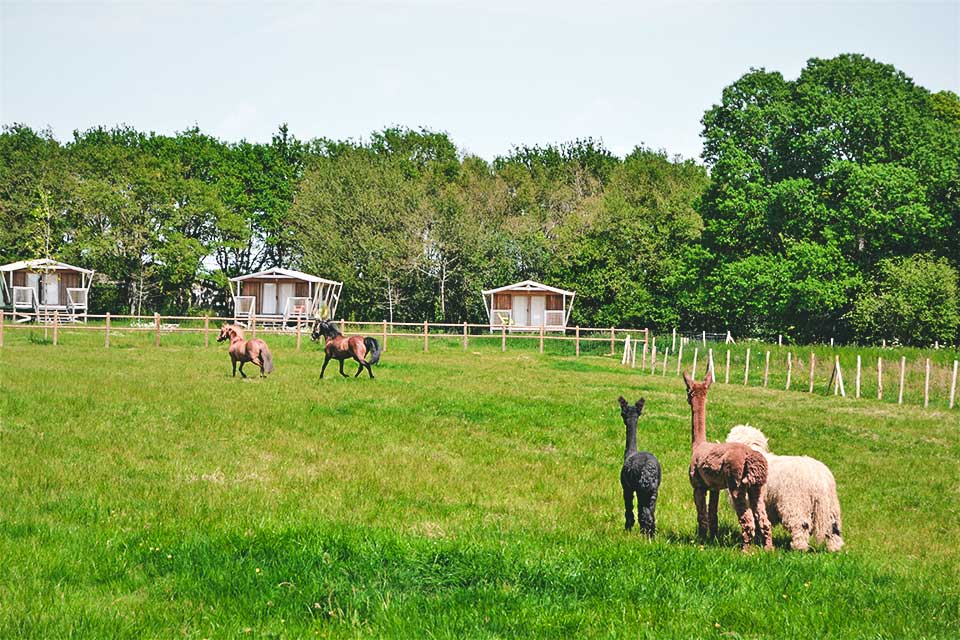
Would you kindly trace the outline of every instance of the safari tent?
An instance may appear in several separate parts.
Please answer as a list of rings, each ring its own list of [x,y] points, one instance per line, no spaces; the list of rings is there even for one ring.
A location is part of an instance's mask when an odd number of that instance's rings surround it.
[[[27,322],[31,320],[51,322],[56,314],[61,322],[86,321],[88,309],[88,295],[94,271],[49,259],[35,259],[19,261],[0,266],[0,299],[3,307],[11,311],[16,322]]]
[[[234,305],[234,319],[238,323],[247,327],[255,315],[257,323],[293,326],[308,324],[317,314],[329,319],[334,318],[342,287],[342,283],[298,271],[281,268],[274,268],[232,278],[230,284]]]
[[[514,284],[482,291],[485,307],[488,314],[491,331],[505,328],[510,331],[539,331],[541,326],[546,331],[565,331],[575,296],[575,292],[563,290],[530,280],[526,280]]]

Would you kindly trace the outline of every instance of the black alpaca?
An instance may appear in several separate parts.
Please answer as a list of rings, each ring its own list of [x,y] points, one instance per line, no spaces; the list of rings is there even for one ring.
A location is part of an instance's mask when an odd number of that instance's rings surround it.
[[[636,493],[638,515],[641,529],[651,538],[655,532],[655,511],[661,477],[661,468],[657,459],[652,453],[637,451],[637,423],[643,409],[645,401],[642,397],[632,406],[621,396],[619,400],[622,418],[626,428],[626,441],[623,464],[620,475],[625,507],[625,529],[630,530],[634,526],[633,499]]]

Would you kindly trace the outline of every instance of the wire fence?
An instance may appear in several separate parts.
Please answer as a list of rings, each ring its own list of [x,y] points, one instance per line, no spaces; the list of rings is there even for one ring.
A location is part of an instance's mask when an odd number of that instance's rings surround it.
[[[960,362],[956,351],[938,349],[930,352],[914,349],[831,347],[824,345],[803,347],[747,341],[735,342],[730,333],[688,332],[673,331],[655,337],[650,330],[609,327],[567,327],[561,331],[551,331],[541,327],[492,326],[488,324],[411,322],[371,322],[336,320],[341,333],[361,333],[379,338],[384,353],[394,339],[420,342],[425,353],[438,344],[460,344],[465,351],[473,345],[499,345],[501,351],[522,348],[563,355],[621,355],[621,364],[649,375],[680,375],[682,371],[703,375],[709,371],[715,382],[860,398],[873,398],[886,402],[952,409],[958,406],[957,387]],[[101,341],[104,348],[133,346],[132,335],[157,347],[169,342],[208,345],[218,337],[220,324],[235,322],[233,317],[88,314],[81,323],[71,316],[33,317],[19,312],[15,317],[0,309],[0,349],[4,346],[5,333],[27,335],[29,342],[61,345],[63,334]],[[252,317],[245,328],[249,339],[261,335],[280,336],[298,351],[311,332],[310,324]]]

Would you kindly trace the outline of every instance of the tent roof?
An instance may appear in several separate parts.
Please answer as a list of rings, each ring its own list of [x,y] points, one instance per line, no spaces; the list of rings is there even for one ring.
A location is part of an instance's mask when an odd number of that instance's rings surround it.
[[[250,274],[235,277],[230,279],[233,282],[240,282],[253,279],[271,279],[280,277],[293,279],[316,283],[334,284],[339,285],[343,283],[326,279],[299,271],[281,268],[277,267]]]
[[[548,286],[532,280],[527,280],[517,283],[497,288],[481,291],[485,295],[510,291],[521,292],[541,292],[561,294],[574,296],[575,292]]]
[[[50,259],[35,259],[31,260],[23,260],[0,266],[0,271],[7,272],[25,269],[36,270],[50,268],[60,270],[69,270],[87,274],[93,274],[93,271]]]

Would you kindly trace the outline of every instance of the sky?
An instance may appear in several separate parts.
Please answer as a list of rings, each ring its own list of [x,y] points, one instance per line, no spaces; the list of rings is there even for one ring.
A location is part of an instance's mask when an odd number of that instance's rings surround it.
[[[373,131],[396,125],[447,132],[462,151],[492,159],[518,145],[551,144],[592,136],[620,156],[641,145],[688,157],[700,156],[700,120],[705,110],[720,100],[722,89],[752,68],[762,67],[795,78],[809,58],[856,52],[892,64],[927,89],[960,91],[960,0],[900,2],[588,2],[501,0],[377,0],[297,2],[31,2],[0,0],[0,123],[51,129],[59,140],[69,140],[74,130],[122,124],[167,135],[195,126],[226,141],[268,141],[282,122],[299,138],[365,139]]]

